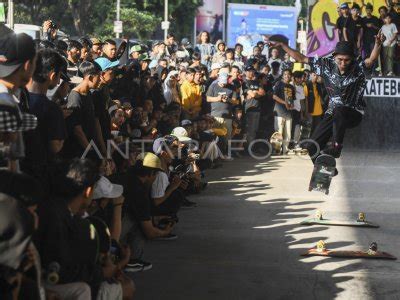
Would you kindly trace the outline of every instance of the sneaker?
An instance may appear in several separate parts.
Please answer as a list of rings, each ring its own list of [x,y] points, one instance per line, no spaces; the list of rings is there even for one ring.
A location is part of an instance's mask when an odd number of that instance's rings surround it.
[[[321,151],[321,154],[325,154],[333,156],[335,158],[339,158],[342,150],[342,145],[336,144],[335,144]]]
[[[182,205],[182,208],[192,208],[197,207],[197,203],[194,202],[189,200],[186,197]]]
[[[152,264],[139,259],[133,259],[135,260],[131,260],[125,267],[124,271],[127,272],[133,273],[137,272],[141,272],[146,271],[152,269]]]
[[[387,76],[394,76],[394,73],[393,72],[389,72],[388,71]]]
[[[175,240],[179,237],[176,235],[171,233],[166,236],[156,238],[153,240],[162,241],[170,241]]]

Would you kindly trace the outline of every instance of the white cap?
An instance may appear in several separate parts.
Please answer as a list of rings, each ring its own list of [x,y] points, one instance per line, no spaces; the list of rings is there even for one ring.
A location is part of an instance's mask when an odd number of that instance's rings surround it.
[[[96,184],[94,190],[93,195],[93,199],[97,199],[106,198],[112,199],[120,197],[123,193],[123,186],[121,185],[111,183],[106,177],[102,176],[101,177]]]
[[[188,142],[193,140],[189,137],[188,138],[188,133],[185,128],[181,127],[175,127],[171,133],[171,135],[177,137],[180,142]]]

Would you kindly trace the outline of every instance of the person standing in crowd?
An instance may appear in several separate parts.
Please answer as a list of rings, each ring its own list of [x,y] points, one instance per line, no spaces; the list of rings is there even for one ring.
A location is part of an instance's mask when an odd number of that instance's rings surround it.
[[[282,61],[279,54],[279,50],[275,48],[272,48],[271,51],[271,55],[269,59],[268,60],[268,64],[269,64],[271,68],[273,68],[272,64],[275,62],[279,63],[281,66]]]
[[[235,46],[235,62],[239,64],[238,65],[243,71],[243,68],[247,61],[247,59],[243,54],[243,45],[239,43],[238,42]]]
[[[14,110],[17,115],[22,116],[18,105],[20,102],[16,96],[21,88],[25,87],[31,79],[35,69],[36,63],[36,55],[35,44],[31,37],[24,33],[18,34],[10,33],[0,37],[0,56],[4,58],[0,60],[0,104],[6,108],[9,107]],[[16,133],[9,137],[10,141],[10,159],[8,162],[8,168],[13,171],[19,171],[19,160],[25,156],[25,149],[23,137],[21,132],[14,132]],[[33,116],[35,120],[37,119]]]
[[[202,101],[200,85],[195,82],[196,69],[189,68],[186,75],[186,79],[183,83],[180,88],[182,99],[182,106],[184,113],[185,119],[192,119],[196,118],[201,110],[201,105]]]
[[[281,133],[283,138],[282,150],[282,154],[285,155],[288,153],[288,149],[291,138],[292,124],[292,111],[294,107],[294,103],[296,92],[294,87],[290,84],[292,77],[291,70],[284,70],[282,76],[282,80],[278,81],[274,87],[273,96],[274,101],[275,99],[275,105],[274,109],[275,113],[275,131]]]
[[[207,91],[207,102],[211,103],[211,114],[218,123],[226,127],[227,131],[227,139],[230,140],[232,136],[232,102],[237,101],[238,96],[234,89],[232,85],[228,83],[228,79],[229,75],[226,73],[220,73],[218,79],[213,82],[210,86]]]
[[[369,57],[373,49],[374,45],[375,36],[377,35],[379,30],[381,26],[379,19],[376,16],[372,15],[373,11],[373,6],[369,2],[366,6],[366,16],[362,19],[363,23],[363,37],[362,41],[363,47],[363,55],[364,59]]]
[[[68,63],[68,75],[71,77],[76,76],[78,72],[78,68],[80,60],[82,46],[78,41],[72,40],[68,42],[67,55],[69,56],[67,57]]]
[[[210,38],[210,34],[206,31],[202,31],[198,36],[197,40],[197,44],[194,51],[200,53],[201,57],[201,62],[202,64],[207,66],[209,70],[211,68],[212,60],[213,56],[215,52],[215,48],[213,44],[211,44]]]
[[[111,39],[106,39],[108,40],[105,40],[103,45],[102,50],[103,57],[105,57],[109,59],[110,61],[114,61],[116,59],[117,51],[117,46],[115,41]]]
[[[304,85],[304,93],[306,100],[306,110],[311,122],[311,135],[322,119],[324,111],[323,110],[323,84],[321,83],[321,79],[315,72],[311,72],[310,76],[311,80]]]
[[[245,116],[247,139],[247,143],[250,144],[256,137],[259,126],[260,120],[260,105],[259,100],[265,95],[265,91],[260,85],[260,83],[257,79],[256,74],[256,70],[251,66],[247,66],[245,70],[245,81],[243,85],[244,102]]]
[[[397,44],[397,29],[396,25],[392,22],[392,18],[389,14],[385,16],[384,21],[385,22],[381,29],[382,34],[384,35],[386,39],[383,43],[383,74],[390,76],[394,76],[393,69],[393,63],[394,51]]]
[[[351,12],[352,19],[354,23],[354,39],[355,45],[357,52],[358,55],[361,55],[362,47],[363,28],[363,24],[362,19],[360,15],[360,6],[356,3],[354,3]]]
[[[29,92],[29,97],[28,101],[29,107],[29,112],[36,116],[38,120],[38,126],[35,131],[25,135],[26,152],[26,156],[22,163],[22,169],[27,173],[43,181],[45,186],[48,179],[48,168],[50,164],[54,163],[57,155],[61,150],[66,136],[66,128],[62,110],[56,103],[49,100],[46,95],[48,90],[54,88],[59,84],[62,71],[66,66],[65,60],[57,51],[50,49],[43,49],[38,52],[36,65],[32,80],[28,83],[27,88]]]
[[[303,112],[302,110],[305,106],[304,81],[303,81],[304,75],[302,71],[294,71],[293,74],[293,85],[295,89],[295,99],[293,104],[292,117],[292,125],[291,136],[293,140],[293,148],[299,148],[298,144],[300,140],[301,128],[301,124]]]
[[[218,63],[222,65],[226,59],[226,52],[225,54],[226,49],[226,45],[224,41],[222,40],[218,40],[215,45],[216,52],[214,54],[212,58],[212,63]]]
[[[170,56],[175,53],[178,49],[178,45],[175,40],[175,35],[173,33],[169,33],[167,36],[166,41],[165,39],[166,48],[168,56]]]
[[[250,57],[250,59],[254,59],[258,61],[259,65],[263,65],[266,61],[267,60],[265,56],[262,53],[262,51],[260,47],[259,46],[255,46],[253,49],[253,53]]]
[[[339,36],[339,40],[342,41],[350,41],[354,42],[354,36],[355,26],[349,11],[349,7],[348,3],[345,2],[340,5],[340,10],[341,14],[337,20],[336,25],[337,30],[338,28]]]
[[[102,52],[102,45],[103,45],[101,41],[97,38],[91,38],[92,45],[91,52],[92,57],[94,60],[99,57],[101,56]]]
[[[89,90],[98,88],[100,83],[101,67],[96,63],[84,62],[80,65],[79,70],[83,76],[83,81],[69,93],[67,108],[73,110],[72,114],[66,119],[68,137],[65,142],[62,152],[62,155],[67,158],[81,157],[85,152],[85,150],[89,150],[90,143],[95,142],[95,143],[100,151],[104,151],[105,147],[103,141],[98,141],[97,129],[94,108],[92,97]],[[91,155],[97,155],[92,150]],[[102,156],[106,154],[105,152],[101,152]],[[99,147],[102,143],[104,147]]]

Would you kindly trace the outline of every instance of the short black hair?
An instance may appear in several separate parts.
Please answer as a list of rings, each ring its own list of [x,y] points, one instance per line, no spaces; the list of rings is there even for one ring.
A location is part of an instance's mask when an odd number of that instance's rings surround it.
[[[97,75],[101,73],[102,71],[102,70],[99,64],[95,62],[85,61],[80,64],[79,69],[80,74],[84,77],[92,75]]]
[[[293,77],[296,78],[302,78],[304,76],[304,72],[302,71],[297,71],[293,72]]]
[[[136,160],[135,166],[131,168],[135,174],[136,175],[139,177],[146,177],[155,175],[156,171],[157,172],[159,171],[155,169],[143,166],[143,162],[142,160],[138,160],[137,162]]]
[[[194,68],[188,68],[186,71],[187,74],[195,74],[196,73],[196,69]]]
[[[243,48],[243,45],[239,43],[236,43],[234,48],[238,47],[239,46]]]
[[[380,7],[379,7],[378,11],[381,11],[379,10],[384,9],[387,13],[388,9],[386,6],[382,6]]]
[[[116,42],[112,39],[106,39],[103,44],[103,45],[108,44],[110,44],[116,46]]]
[[[87,49],[91,49],[93,45],[92,41],[88,38],[86,37],[82,37],[78,40],[82,45],[83,47]]]
[[[261,48],[257,45],[253,47],[253,52],[256,48],[261,50]]]
[[[167,35],[167,39],[172,37],[175,38],[175,35],[172,33],[168,33]]]
[[[68,46],[67,51],[71,51],[74,48],[81,50],[83,47],[81,43],[75,40],[69,40],[67,44],[68,44]]]
[[[229,53],[234,54],[235,52],[233,48],[228,48],[227,50],[226,48],[225,54]]]
[[[231,70],[233,69],[237,69],[240,73],[241,71],[241,70],[239,66],[235,65],[234,64],[231,68]]]
[[[68,44],[65,42],[61,40],[55,40],[54,43],[57,50],[62,51],[67,51],[68,49]]]
[[[98,166],[92,161],[88,159],[81,159],[77,158],[67,162],[58,163],[51,174],[51,190],[53,195],[67,200],[67,202],[78,196],[88,188],[93,187],[100,178]]]
[[[50,72],[53,71],[57,74],[63,70],[66,64],[65,59],[56,51],[52,49],[42,49],[38,51],[37,56],[36,67],[33,75],[33,79],[35,82],[44,83],[47,79]]]
[[[288,73],[292,74],[292,70],[288,68],[287,68],[283,70],[282,69],[282,74],[285,72],[290,72]]]
[[[279,68],[281,64],[277,61],[273,61],[271,64],[271,68]]]

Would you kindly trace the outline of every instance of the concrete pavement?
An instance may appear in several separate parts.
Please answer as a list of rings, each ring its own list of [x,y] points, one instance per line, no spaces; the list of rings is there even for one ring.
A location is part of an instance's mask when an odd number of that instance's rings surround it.
[[[198,208],[180,212],[180,222],[175,230],[180,239],[169,242],[150,242],[146,244],[145,258],[153,263],[153,270],[132,275],[137,285],[137,299],[347,299],[400,299],[400,287],[398,283],[400,272],[400,261],[341,259],[314,257],[304,258],[298,255],[306,249],[314,246],[319,239],[326,240],[329,248],[356,249],[367,249],[370,242],[377,241],[381,249],[400,257],[400,224],[398,216],[400,205],[400,168],[399,153],[368,152],[345,152],[338,162],[339,176],[333,179],[330,196],[316,192],[308,193],[308,184],[312,169],[311,161],[304,157],[274,157],[266,161],[257,161],[247,158],[240,159],[227,163],[221,169],[209,171],[207,175],[210,185],[206,192],[190,198],[198,203]],[[379,229],[316,226],[306,227],[298,225],[301,220],[313,214],[319,208],[330,218],[356,218],[359,211],[364,211],[368,219],[381,225]]]

